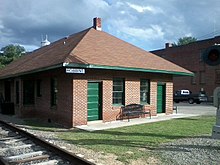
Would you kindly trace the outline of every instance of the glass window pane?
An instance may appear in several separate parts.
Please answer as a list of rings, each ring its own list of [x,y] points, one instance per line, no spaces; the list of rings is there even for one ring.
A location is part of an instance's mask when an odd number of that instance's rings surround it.
[[[113,91],[123,91],[123,86],[113,86]]]
[[[113,98],[113,104],[123,104],[124,100],[124,80],[122,79],[113,79],[113,96],[112,94]]]
[[[150,85],[148,84],[150,84],[149,80],[143,79],[141,79],[140,82],[140,102],[144,104],[146,103],[150,104],[150,88],[149,90]]]

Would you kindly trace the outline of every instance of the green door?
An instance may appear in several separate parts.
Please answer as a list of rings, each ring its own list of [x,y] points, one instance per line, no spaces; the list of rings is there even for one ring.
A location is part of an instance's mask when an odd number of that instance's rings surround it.
[[[157,113],[165,113],[165,85],[158,84],[157,89]]]
[[[101,120],[101,100],[100,83],[98,82],[89,82],[88,85],[88,99],[87,103],[88,111],[88,121]]]

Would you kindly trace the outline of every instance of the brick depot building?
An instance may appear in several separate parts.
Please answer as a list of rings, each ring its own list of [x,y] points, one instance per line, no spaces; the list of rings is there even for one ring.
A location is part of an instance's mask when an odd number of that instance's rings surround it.
[[[121,118],[121,106],[133,103],[140,103],[145,105],[145,107],[150,109],[152,114],[163,113],[169,114],[173,113],[173,76],[193,75],[191,72],[149,52],[143,50],[102,31],[101,30],[101,22],[100,18],[95,18],[93,27],[82,31],[59,40],[41,48],[13,62],[0,71],[0,89],[5,101],[14,103],[15,115],[25,118],[30,117],[40,118],[61,124],[70,127],[78,125],[86,125],[88,121],[99,120],[105,122],[117,120]]]
[[[203,60],[202,56],[205,51],[212,46],[220,43],[220,36],[212,38],[195,42],[185,45],[174,47],[173,48],[171,44],[167,43],[164,49],[152,51],[151,52],[161,57],[187,69],[194,73],[194,77],[176,77],[173,79],[174,85],[174,89],[175,91],[181,89],[188,89],[192,91],[193,93],[197,93],[203,88],[206,92],[209,97],[209,100],[212,100],[213,92],[213,91],[216,87],[220,86],[220,65],[212,66],[207,65]]]

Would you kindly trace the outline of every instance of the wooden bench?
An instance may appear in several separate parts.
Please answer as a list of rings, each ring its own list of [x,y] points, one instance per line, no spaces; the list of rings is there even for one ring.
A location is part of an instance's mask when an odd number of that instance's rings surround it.
[[[123,120],[125,116],[129,119],[127,120],[130,121],[130,116],[139,116],[145,114],[149,114],[149,115],[151,119],[151,114],[150,110],[146,111],[145,110],[144,105],[138,104],[128,104],[130,105],[122,106],[121,109],[122,120]]]

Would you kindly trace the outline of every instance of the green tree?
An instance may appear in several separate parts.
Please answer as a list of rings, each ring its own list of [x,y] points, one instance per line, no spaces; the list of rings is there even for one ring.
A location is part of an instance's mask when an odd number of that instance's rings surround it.
[[[176,44],[174,41],[173,46],[178,46],[185,45],[196,41],[198,40],[194,37],[190,37],[192,36],[188,37],[185,37],[179,38],[177,43]]]
[[[23,55],[25,54],[25,48],[19,45],[14,45],[10,44],[10,45],[4,47],[0,50],[3,52],[0,57],[0,67],[3,67],[7,65],[13,61],[17,59]]]

